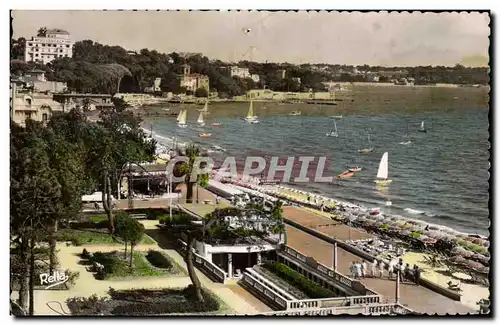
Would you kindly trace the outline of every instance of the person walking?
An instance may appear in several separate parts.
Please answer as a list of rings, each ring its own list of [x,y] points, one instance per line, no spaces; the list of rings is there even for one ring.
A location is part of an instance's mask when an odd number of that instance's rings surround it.
[[[379,273],[381,280],[383,277],[384,273],[384,269],[385,265],[383,261],[381,260],[380,259],[378,266],[379,264]]]
[[[371,266],[371,273],[372,277],[376,277],[376,273],[377,261],[378,260],[374,259]]]
[[[388,278],[391,279],[392,279],[392,276],[394,272],[394,264],[391,262],[390,261],[388,268]]]
[[[351,278],[354,279],[356,274],[356,269],[355,264],[357,264],[353,261],[350,266]]]
[[[410,267],[409,263],[406,263],[405,267],[405,271],[404,278],[408,281],[410,281],[412,278],[412,269]]]
[[[362,276],[362,264],[359,262],[358,261],[355,265],[356,269],[356,275],[357,279],[360,279]]]
[[[367,274],[367,264],[365,260],[362,260],[361,267],[362,274],[361,272],[362,279],[363,278],[365,278]]]
[[[405,280],[404,276],[405,268],[404,264],[402,259],[399,259],[399,264],[398,262],[397,268],[399,272],[399,280],[402,282],[406,281]]]
[[[414,265],[413,272],[414,270],[414,277],[415,283],[418,287],[419,285],[421,273],[421,271],[417,265]]]

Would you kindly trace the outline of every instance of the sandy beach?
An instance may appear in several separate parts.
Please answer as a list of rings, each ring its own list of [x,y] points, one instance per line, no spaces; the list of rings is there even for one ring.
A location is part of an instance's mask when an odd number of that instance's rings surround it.
[[[423,270],[421,277],[446,288],[448,287],[447,283],[451,281],[455,284],[461,282],[462,295],[461,302],[471,308],[478,309],[477,302],[482,299],[490,299],[490,292],[489,288],[479,285],[466,283],[454,277],[445,275],[438,271],[446,271],[446,267],[433,268],[425,262],[424,256],[430,256],[430,254],[416,252],[410,252],[403,256],[403,261],[411,265],[417,265]]]

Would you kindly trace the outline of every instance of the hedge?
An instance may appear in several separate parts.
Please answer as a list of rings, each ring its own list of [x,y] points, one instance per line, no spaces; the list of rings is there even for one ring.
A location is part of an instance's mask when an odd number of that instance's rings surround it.
[[[104,268],[104,273],[106,277],[112,274],[114,276],[125,276],[129,274],[129,269],[127,261],[117,256],[115,252],[105,252],[107,253],[99,252],[95,252],[90,259],[91,262],[96,262],[101,264]]]
[[[170,269],[171,269],[173,265],[172,264],[168,258],[164,256],[161,252],[150,250],[146,256],[147,260],[154,266],[159,268]]]
[[[336,295],[329,290],[318,285],[303,276],[289,267],[281,263],[275,262],[263,264],[263,267],[272,272],[281,278],[285,280],[290,284],[306,294],[308,296],[313,299],[326,298],[331,297]]]

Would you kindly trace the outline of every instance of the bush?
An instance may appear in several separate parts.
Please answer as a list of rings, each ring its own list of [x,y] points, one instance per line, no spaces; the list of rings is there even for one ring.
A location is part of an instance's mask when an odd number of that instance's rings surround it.
[[[104,276],[106,277],[111,274],[115,276],[124,276],[129,274],[129,269],[126,261],[118,256],[117,257],[116,252],[105,253],[101,252],[95,252],[92,257],[92,263],[100,263],[104,268]]]
[[[384,229],[385,230],[389,229],[389,225],[385,223],[381,225],[380,228],[380,229]]]
[[[146,212],[146,216],[148,220],[156,220],[160,218],[165,215],[165,211],[163,210],[147,210]]]
[[[281,263],[275,262],[270,263],[265,263],[263,267],[279,276],[281,278],[285,280],[290,284],[306,294],[308,296],[313,299],[333,297],[334,293],[318,285],[313,282],[287,266]]]
[[[81,240],[80,239],[76,237],[72,237],[71,240],[70,239],[72,245],[77,246],[81,246],[82,244]]]
[[[90,255],[88,251],[84,248],[82,252],[81,257],[85,259],[89,259]]]
[[[152,250],[150,250],[146,256],[147,260],[154,266],[160,268],[169,269],[173,266],[171,262],[160,252]]]
[[[411,235],[412,238],[416,239],[420,238],[421,234],[417,232],[412,232]]]

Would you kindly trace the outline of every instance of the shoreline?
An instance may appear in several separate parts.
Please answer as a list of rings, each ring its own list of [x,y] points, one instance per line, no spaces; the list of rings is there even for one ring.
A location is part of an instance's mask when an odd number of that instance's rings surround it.
[[[252,185],[258,188],[253,189],[268,195],[276,194],[297,196],[297,195],[306,197],[308,196],[316,200],[348,208],[349,212],[357,214],[368,213],[372,209],[362,203],[358,203],[343,201],[333,197],[329,197],[306,191],[288,184],[282,185],[283,184],[258,186],[256,176]],[[489,236],[487,236],[471,233],[467,233],[439,223],[433,223],[420,219],[400,215],[383,213],[385,217],[394,218],[402,221],[414,223],[418,225],[422,225],[432,227],[432,230],[442,231],[450,235],[468,237],[473,236],[488,240]],[[152,137],[157,140],[158,146],[157,151],[157,155],[164,153],[170,149],[174,142],[173,137],[168,137],[157,134],[153,131]],[[150,135],[150,131],[146,127],[146,123],[143,123],[142,128],[146,135]],[[235,185],[247,187],[249,185],[238,180]],[[177,142],[178,146],[182,147],[186,145],[188,141],[183,142]],[[210,154],[216,151],[202,147]],[[302,201],[303,204],[309,204],[314,203]],[[292,198],[301,201],[298,197]],[[316,208],[319,212],[319,203]],[[280,191],[286,193],[279,193]]]

